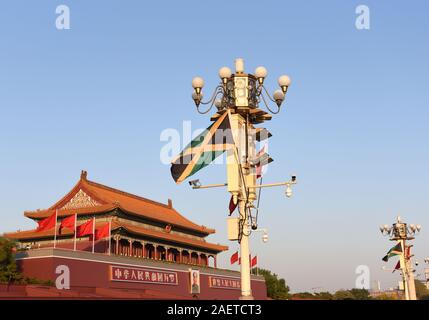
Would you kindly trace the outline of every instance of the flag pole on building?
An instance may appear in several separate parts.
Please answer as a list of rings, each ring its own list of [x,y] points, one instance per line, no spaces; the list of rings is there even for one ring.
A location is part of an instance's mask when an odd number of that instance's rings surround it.
[[[76,251],[76,242],[77,234],[76,236],[77,230],[77,212],[75,215],[74,231],[74,251]]]
[[[93,224],[92,239],[93,237],[92,253],[94,253],[95,249],[94,251],[95,247],[95,217],[93,217]]]
[[[111,219],[109,222],[109,237],[108,239],[109,243],[108,248],[109,252],[108,250],[108,255],[111,255]]]
[[[55,214],[55,220],[54,235],[54,249],[56,248],[57,232],[57,223],[58,213],[58,209],[56,209]]]

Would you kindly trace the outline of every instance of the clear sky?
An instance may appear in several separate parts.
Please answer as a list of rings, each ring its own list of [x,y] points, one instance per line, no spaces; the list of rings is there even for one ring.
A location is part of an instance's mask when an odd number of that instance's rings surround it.
[[[383,288],[395,286],[400,276],[383,271],[381,258],[392,245],[378,230],[379,224],[391,224],[399,213],[408,222],[422,224],[423,228],[415,243],[415,253],[422,266],[424,257],[429,256],[429,199],[427,195],[429,176],[429,93],[428,87],[429,55],[429,5],[427,1],[360,0],[302,1],[64,1],[4,1],[0,6],[0,232],[34,227],[34,222],[23,217],[23,211],[49,207],[76,184],[82,169],[88,170],[89,179],[163,202],[172,197],[175,207],[190,219],[218,229],[211,241],[229,244],[232,250],[219,256],[224,267],[230,255],[238,246],[226,240],[226,219],[229,196],[225,190],[191,190],[187,184],[175,185],[168,167],[160,162],[160,133],[167,128],[182,130],[182,122],[189,119],[195,129],[208,127],[210,117],[197,114],[190,98],[192,76],[199,75],[206,79],[206,89],[213,88],[218,81],[217,70],[226,64],[232,68],[235,57],[244,57],[247,71],[263,64],[268,70],[267,86],[274,91],[278,75],[288,73],[293,80],[282,112],[266,125],[274,135],[270,140],[270,154],[274,159],[265,178],[265,182],[279,182],[295,172],[299,178],[293,199],[286,199],[282,188],[264,190],[261,204],[260,225],[269,229],[269,242],[264,245],[257,234],[252,240],[253,253],[258,255],[261,267],[270,269],[286,279],[293,291],[350,288],[355,284],[355,268],[360,265],[370,266],[371,281],[380,280]],[[55,8],[62,3],[68,5],[71,12],[71,30],[55,29]],[[216,165],[208,167],[197,176],[205,183],[225,182],[226,169]],[[356,6],[361,3],[370,7],[370,30],[356,30]],[[392,268],[396,260],[387,265]]]

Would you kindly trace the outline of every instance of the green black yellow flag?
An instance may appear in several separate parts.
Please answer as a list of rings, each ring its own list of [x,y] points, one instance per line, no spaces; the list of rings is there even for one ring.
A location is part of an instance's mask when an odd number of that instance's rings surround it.
[[[227,150],[235,147],[231,127],[229,112],[225,112],[202,133],[192,140],[180,154],[172,161],[171,170],[172,176],[176,183],[180,183],[211,163],[216,158]]]
[[[389,258],[396,255],[400,255],[402,252],[402,246],[400,242],[398,242],[398,244],[391,248],[387,253],[382,259],[383,261],[387,262]]]

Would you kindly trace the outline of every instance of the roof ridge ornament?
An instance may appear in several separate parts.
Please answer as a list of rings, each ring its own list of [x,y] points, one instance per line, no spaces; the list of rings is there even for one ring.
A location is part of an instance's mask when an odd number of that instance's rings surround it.
[[[87,171],[83,170],[81,172],[81,178],[80,176],[81,180],[85,180],[86,182],[87,178]]]
[[[80,190],[76,193],[74,195],[65,205],[58,209],[61,210],[67,210],[84,208],[91,207],[96,207],[102,205],[101,203],[94,199],[89,195],[82,189],[78,189]]]

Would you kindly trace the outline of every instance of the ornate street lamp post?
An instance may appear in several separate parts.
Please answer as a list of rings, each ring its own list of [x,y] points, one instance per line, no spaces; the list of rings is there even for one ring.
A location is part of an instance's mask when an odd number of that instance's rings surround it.
[[[407,245],[406,241],[414,240],[414,235],[421,231],[421,226],[412,224],[408,225],[407,223],[402,222],[399,216],[397,218],[397,222],[393,224],[390,228],[389,225],[384,225],[380,226],[380,230],[383,235],[389,236],[391,241],[395,241],[401,244],[400,265],[401,270],[403,279],[405,295],[406,300],[416,300],[416,292],[414,280],[414,271],[411,259],[413,255],[411,255],[411,249],[412,245]]]
[[[232,221],[233,228],[228,231],[230,240],[236,240],[240,243],[241,263],[241,299],[253,299],[251,287],[249,251],[249,237],[252,231],[257,230],[257,224],[252,217],[252,210],[255,210],[254,202],[259,196],[256,191],[263,187],[286,186],[286,197],[292,197],[292,185],[296,183],[296,176],[285,182],[264,185],[256,183],[257,175],[254,170],[261,163],[255,150],[256,141],[261,141],[271,136],[266,129],[253,127],[272,118],[271,114],[279,113],[291,82],[289,77],[284,75],[278,78],[278,83],[280,88],[270,95],[263,82],[267,76],[267,70],[263,67],[256,68],[253,74],[245,73],[243,58],[235,60],[235,74],[228,67],[224,67],[219,70],[220,83],[216,87],[213,93],[207,101],[203,101],[203,94],[204,80],[198,76],[192,80],[193,92],[192,97],[199,113],[206,114],[215,106],[217,112],[210,118],[214,121],[226,112],[230,113],[230,120],[232,132],[237,150],[229,150],[227,154],[227,183],[214,185],[202,186],[197,179],[190,182],[194,189],[226,186],[232,197],[233,204],[239,206],[239,217]],[[262,110],[259,106],[265,106],[268,112]],[[271,161],[268,155],[265,164]],[[207,106],[203,111],[202,106]],[[234,228],[237,232],[232,232]],[[263,238],[267,240],[267,235]]]

